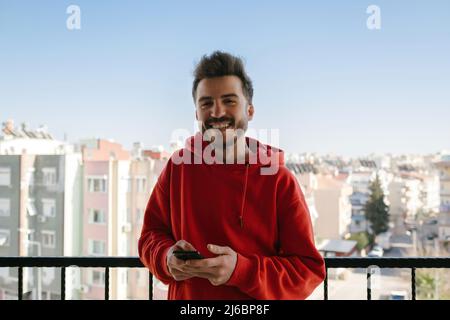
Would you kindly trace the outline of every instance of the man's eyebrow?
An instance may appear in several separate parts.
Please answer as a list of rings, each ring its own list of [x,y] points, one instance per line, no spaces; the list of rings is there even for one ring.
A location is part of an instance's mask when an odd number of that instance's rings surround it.
[[[221,98],[223,98],[236,97],[237,99],[238,95],[237,94],[231,93],[230,94],[226,94],[221,96]]]
[[[210,96],[203,96],[197,101],[201,102],[207,100],[211,100],[214,98]]]

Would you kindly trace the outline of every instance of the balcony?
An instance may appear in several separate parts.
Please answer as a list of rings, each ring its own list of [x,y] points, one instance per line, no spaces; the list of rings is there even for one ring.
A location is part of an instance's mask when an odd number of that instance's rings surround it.
[[[61,268],[61,280],[60,284],[61,300],[65,300],[66,294],[66,268],[70,267],[91,268],[105,268],[105,276],[104,299],[109,301],[110,281],[110,268],[145,268],[138,257],[0,257],[0,267],[14,267],[18,268],[18,299],[23,301],[23,268],[32,267],[40,268],[47,267]],[[435,258],[431,257],[411,258],[362,258],[358,257],[354,258],[345,257],[341,258],[332,257],[334,258],[325,258],[327,275],[323,283],[323,299],[328,301],[328,279],[329,269],[346,268],[365,268],[366,272],[366,297],[368,301],[372,299],[371,279],[374,272],[377,268],[405,268],[410,269],[411,279],[411,300],[416,300],[416,269],[421,268],[443,268],[450,269],[450,257],[443,257]],[[150,273],[148,287],[149,299],[153,300],[153,278]]]

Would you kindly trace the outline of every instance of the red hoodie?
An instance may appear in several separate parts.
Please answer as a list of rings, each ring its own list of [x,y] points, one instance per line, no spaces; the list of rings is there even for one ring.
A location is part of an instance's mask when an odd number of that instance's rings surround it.
[[[139,240],[139,255],[142,262],[156,277],[169,286],[168,299],[306,299],[323,280],[325,273],[323,259],[315,247],[310,216],[303,194],[295,178],[284,165],[284,158],[281,150],[260,143],[247,137],[247,144],[251,141],[258,143],[258,147],[272,157],[272,162],[279,163],[279,168],[275,175],[262,175],[261,170],[264,166],[260,160],[255,164],[194,164],[179,163],[175,160],[187,155],[192,159],[200,154],[194,146],[194,136],[187,140],[186,147],[174,153],[161,174],[152,192],[146,210],[141,236]],[[214,256],[207,248],[207,243],[231,247],[238,255],[235,270],[226,284],[214,287],[207,279],[197,277],[182,281],[175,281],[167,270],[166,255],[169,248],[181,239],[188,241],[207,259]],[[202,147],[203,151],[207,143],[203,141]]]

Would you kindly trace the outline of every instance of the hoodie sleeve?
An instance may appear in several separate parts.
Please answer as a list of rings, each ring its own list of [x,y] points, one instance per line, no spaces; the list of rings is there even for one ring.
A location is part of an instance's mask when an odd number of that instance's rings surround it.
[[[170,223],[170,197],[169,199],[170,159],[158,179],[152,192],[146,208],[143,225],[140,238],[138,244],[139,257],[142,262],[150,271],[154,275],[165,284],[168,284],[174,280],[167,269],[166,260],[167,252],[171,246],[175,244],[172,234]]]
[[[277,215],[279,234],[279,248],[277,256],[263,256],[255,254],[245,255],[239,253],[235,269],[227,284],[238,287],[243,292],[256,299],[264,299],[277,300],[285,299],[289,300],[300,299],[306,299],[323,280],[325,276],[324,260],[315,247],[311,221],[308,209],[302,192],[293,176],[284,186],[279,199],[281,203],[277,210]]]

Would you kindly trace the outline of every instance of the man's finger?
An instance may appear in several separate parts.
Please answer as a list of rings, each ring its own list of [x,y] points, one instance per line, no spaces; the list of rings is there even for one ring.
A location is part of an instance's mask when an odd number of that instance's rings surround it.
[[[215,274],[216,271],[218,267],[207,267],[195,266],[197,267],[190,266],[185,264],[185,265],[182,266],[178,268],[184,272],[191,273],[197,272],[195,273],[207,273],[212,275]]]
[[[170,258],[169,257],[169,262],[168,264],[173,268],[175,268],[181,270],[181,268],[185,265],[186,261],[179,259],[174,256]]]
[[[215,254],[222,255],[227,254],[231,254],[231,250],[232,251],[229,247],[225,246],[221,246],[210,244],[209,243],[207,247],[209,251]]]
[[[196,272],[192,271],[194,272],[189,272],[189,274],[195,277],[201,277],[199,278],[209,279],[213,277],[215,277],[215,273],[203,272]]]
[[[208,276],[210,277],[216,275],[217,271],[217,267],[209,268],[195,268],[184,265],[176,268],[172,268],[178,272],[179,272],[192,275],[199,275]]]
[[[196,260],[196,259],[187,260],[185,264],[186,267],[203,268],[217,267],[218,266],[222,264],[223,264],[223,257],[213,257],[215,258],[200,259]]]
[[[197,251],[194,246],[185,240],[181,240],[177,242],[176,245],[178,247],[182,250],[187,251]]]

